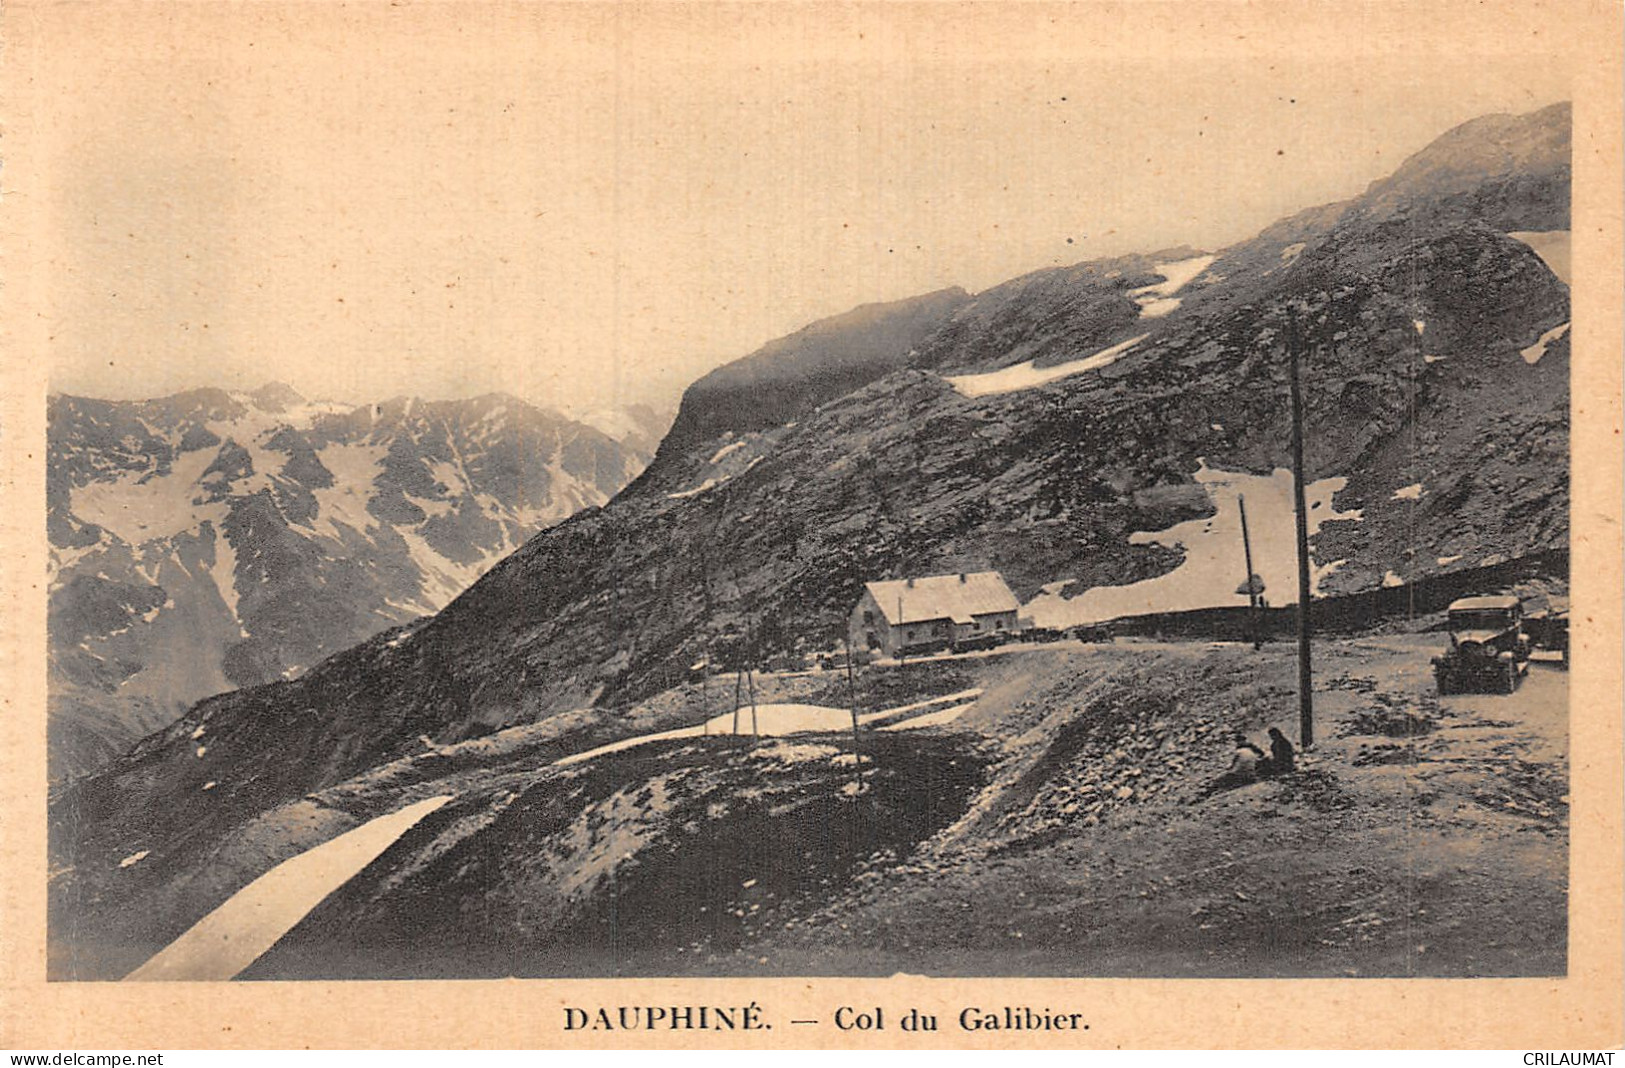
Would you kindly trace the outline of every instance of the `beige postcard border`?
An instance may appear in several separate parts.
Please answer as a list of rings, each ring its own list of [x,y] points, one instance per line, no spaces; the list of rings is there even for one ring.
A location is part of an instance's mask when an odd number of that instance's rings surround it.
[[[983,48],[1094,49],[1103,38],[1147,52],[1219,50],[1242,55],[1325,55],[1329,62],[1357,62],[1359,50],[1462,56],[1519,54],[1571,67],[1575,86],[1573,544],[1572,778],[1570,976],[1556,980],[1348,980],[1278,981],[807,979],[126,985],[44,983],[45,838],[43,422],[49,324],[36,314],[53,269],[50,199],[30,150],[39,137],[32,75],[52,62],[49,39],[38,31],[46,0],[21,0],[4,9],[3,182],[3,355],[0,406],[0,589],[0,1048],[363,1048],[710,1047],[1388,1047],[1513,1047],[1550,1049],[1618,1046],[1622,1032],[1621,572],[1621,18],[1617,3],[1229,3],[824,5],[778,9],[790,17],[822,16],[881,26],[895,49],[912,24],[962,16]],[[841,1034],[825,1026],[798,1034],[784,1022],[807,1013],[825,1018],[838,1005],[913,1007],[952,1016],[964,1005],[1046,1005],[1082,1012],[1092,1027],[1080,1037],[1023,1034],[971,1035],[950,1027],[933,1036]],[[563,1004],[752,1004],[778,1026],[749,1033],[565,1033]],[[310,2],[287,5],[287,18],[321,20],[336,8]],[[154,4],[142,10],[156,23],[188,5]],[[429,9],[451,26],[460,3]],[[664,12],[679,33],[685,7]],[[98,3],[78,7],[83,19],[95,19]]]

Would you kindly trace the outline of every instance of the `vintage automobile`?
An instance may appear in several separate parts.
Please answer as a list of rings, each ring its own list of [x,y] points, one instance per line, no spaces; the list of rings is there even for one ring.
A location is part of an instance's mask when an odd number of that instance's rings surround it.
[[[1522,628],[1521,602],[1514,595],[1467,597],[1452,603],[1448,609],[1449,650],[1432,660],[1438,692],[1442,695],[1460,693],[1513,693],[1527,670],[1530,646]]]
[[[954,641],[951,646],[951,651],[956,654],[978,651],[991,650],[1003,645],[1008,636],[1003,634],[994,634],[990,633],[962,638]]]
[[[1533,648],[1558,653],[1562,664],[1566,666],[1568,662],[1569,640],[1569,611],[1565,608],[1556,608],[1524,619],[1524,630]]]

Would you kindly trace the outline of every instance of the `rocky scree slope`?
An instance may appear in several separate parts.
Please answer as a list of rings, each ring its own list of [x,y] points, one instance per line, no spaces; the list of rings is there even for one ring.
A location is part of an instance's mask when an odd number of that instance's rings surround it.
[[[616,710],[671,687],[701,656],[748,644],[756,652],[831,645],[866,579],[997,567],[1025,600],[1060,580],[1078,590],[1150,579],[1183,565],[1183,550],[1133,536],[1214,514],[1213,498],[1195,476],[1207,467],[1265,475],[1287,461],[1285,332],[1289,307],[1315,350],[1305,367],[1310,479],[1346,479],[1313,545],[1319,561],[1342,561],[1322,588],[1330,593],[1567,546],[1568,287],[1528,244],[1507,234],[1567,225],[1567,108],[1476,124],[1439,140],[1362,198],[1297,215],[1210,259],[1181,251],[1037,273],[966,300],[942,300],[943,319],[924,341],[912,337],[920,309],[904,303],[894,331],[884,307],[865,314],[897,347],[864,364],[897,368],[832,398],[816,365],[800,374],[792,348],[773,373],[785,386],[771,426],[756,412],[689,415],[686,446],[668,445],[640,479],[604,508],[582,512],[528,542],[428,622],[379,634],[299,679],[212,698],[52,806],[58,864],[106,868],[142,841],[192,855],[270,807],[422,749],[586,709],[613,723]],[[949,378],[1016,370],[1025,387],[968,395]],[[1506,139],[1545,148],[1488,171],[1471,162]],[[1076,359],[1077,373],[1043,377]]]
[[[427,402],[402,398],[362,407],[307,401],[289,387],[274,383],[251,393],[200,390],[137,403],[59,395],[50,399],[48,430],[49,627],[52,777],[72,776],[104,763],[210,694],[296,676],[332,653],[441,608],[496,561],[543,528],[585,507],[601,505],[640,472],[653,450],[630,447],[591,428],[500,394],[463,401]]]

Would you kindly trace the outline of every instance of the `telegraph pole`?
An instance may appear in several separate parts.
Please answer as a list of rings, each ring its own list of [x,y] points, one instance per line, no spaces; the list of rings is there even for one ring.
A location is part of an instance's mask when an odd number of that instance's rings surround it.
[[[741,700],[743,685],[743,670],[736,667],[736,682],[734,698],[732,725],[732,732],[735,736],[739,735]]]
[[[746,670],[746,678],[751,706],[751,719],[753,738],[760,739],[757,701],[754,683],[754,668]]]
[[[862,773],[859,722],[855,684],[853,653],[850,637],[848,634],[844,639],[847,660],[846,667],[853,737],[854,775],[854,790],[859,794],[862,789]]]
[[[854,743],[855,748],[859,737],[859,719],[855,685],[852,645],[849,636],[843,639],[845,647],[847,660],[846,667]]]
[[[1258,609],[1260,591],[1255,580],[1256,575],[1251,554],[1250,539],[1244,495],[1238,493],[1238,502],[1243,540],[1246,571],[1246,585],[1249,601],[1249,619],[1255,651],[1261,647],[1261,622],[1259,618]]]
[[[1311,652],[1311,589],[1307,510],[1305,501],[1304,422],[1300,377],[1301,343],[1294,309],[1289,305],[1287,309],[1287,345],[1289,353],[1289,377],[1292,423],[1292,451],[1298,573],[1297,631],[1298,637],[1298,679],[1301,747],[1308,750],[1313,744],[1313,718]]]

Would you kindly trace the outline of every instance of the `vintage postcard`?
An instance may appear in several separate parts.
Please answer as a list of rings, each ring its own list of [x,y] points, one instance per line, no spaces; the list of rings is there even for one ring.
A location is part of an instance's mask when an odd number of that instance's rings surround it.
[[[1621,1025],[1620,13],[1616,5],[1208,3],[967,4],[18,3],[4,11],[4,656],[0,1047],[633,1047],[1618,1046]]]

